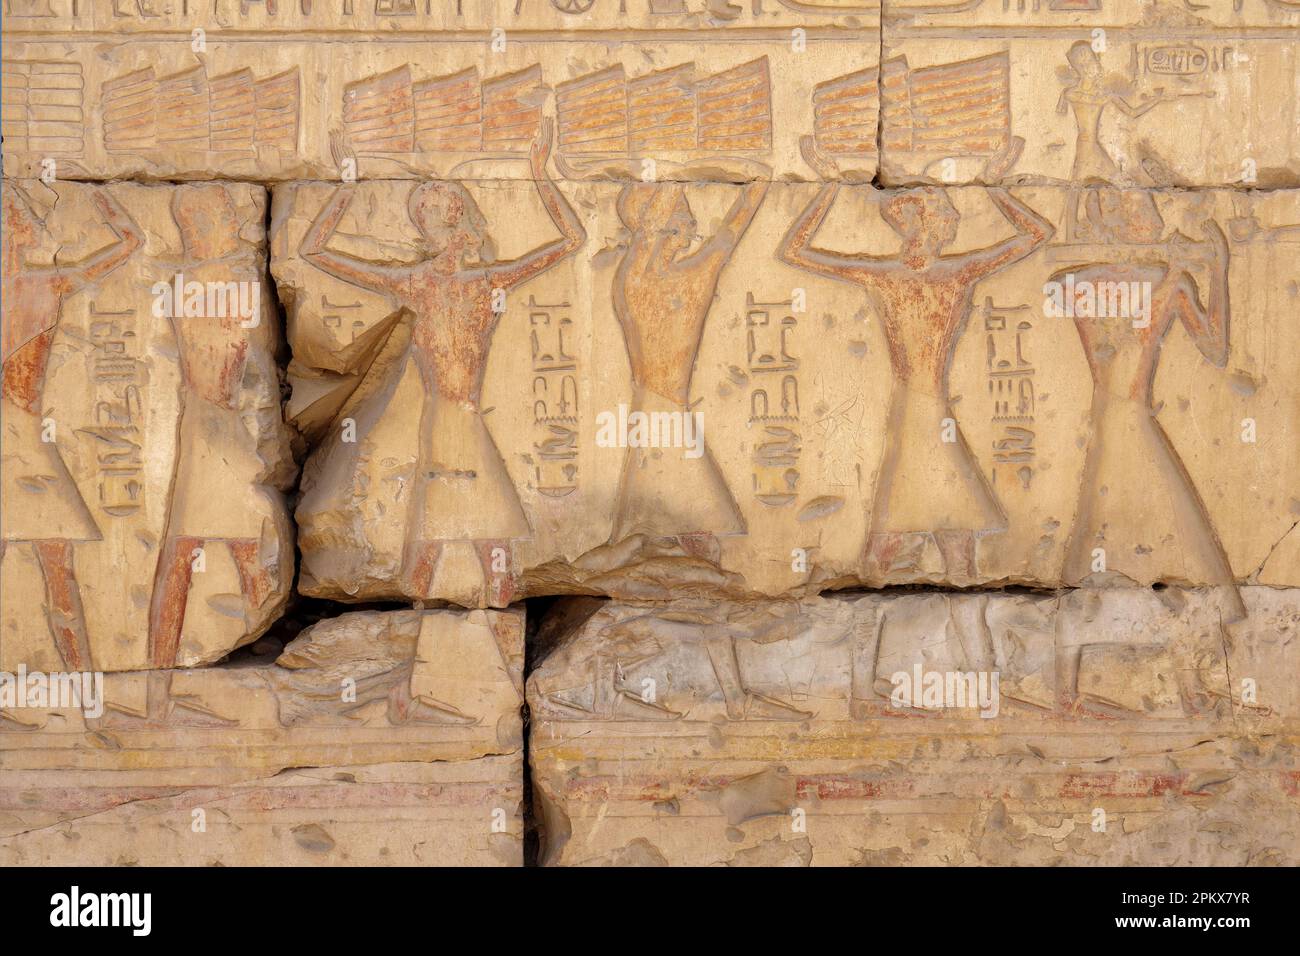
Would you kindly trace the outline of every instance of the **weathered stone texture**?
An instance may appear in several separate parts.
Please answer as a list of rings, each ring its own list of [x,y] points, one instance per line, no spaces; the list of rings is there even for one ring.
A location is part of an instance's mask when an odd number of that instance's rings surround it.
[[[847,584],[1295,584],[1300,573],[1292,531],[1300,514],[1300,398],[1289,371],[1300,344],[1287,316],[1296,304],[1300,193],[955,188],[912,193],[842,185],[545,184],[299,184],[275,189],[271,265],[286,305],[293,353],[291,419],[313,442],[297,511],[305,593],[338,599],[433,598],[482,605],[570,589],[657,600],[683,593],[800,595]],[[702,422],[701,447],[629,448],[634,412],[690,414]],[[1104,317],[1051,315],[1050,284],[1066,295],[1092,284]],[[467,208],[453,241],[429,224],[430,210]],[[659,228],[688,229],[697,245],[659,246]],[[448,240],[468,249],[456,272],[442,250]]]
[[[528,30],[597,33],[615,30],[702,33],[745,33],[757,28],[832,27],[849,34],[874,32],[879,26],[879,0],[828,0],[739,5],[710,0],[654,0],[642,3],[594,0],[546,0],[530,3],[513,0],[463,0],[447,3],[428,0],[142,0],[10,0],[4,7],[6,27],[32,33],[98,32],[122,36],[161,32],[187,33],[198,27],[217,37],[228,31],[247,31],[281,38],[323,33],[343,42],[376,34],[402,37],[430,33]]]
[[[747,176],[804,178],[808,173],[799,156],[799,137],[815,132],[866,179],[876,171],[876,33],[813,32],[795,50],[788,29],[734,38],[675,31],[655,32],[633,46],[559,32],[511,35],[497,50],[485,34],[479,43],[428,33],[404,42],[378,38],[360,43],[305,37],[270,43],[211,36],[200,53],[187,33],[164,41],[117,38],[96,42],[23,36],[6,44],[4,74],[16,91],[5,103],[6,173],[35,176],[50,168],[62,179],[115,177],[273,180],[362,178],[526,179],[529,145],[546,119],[557,127],[557,156],[566,175],[580,176],[591,167],[612,178],[640,178],[653,160],[652,178],[728,178],[737,158],[749,161]]]
[[[1300,185],[1300,59],[1300,7],[1289,0],[1253,0],[1197,4],[1160,0],[1058,0],[935,4],[920,0],[886,0],[881,55],[881,171],[885,183],[998,181],[981,176],[981,160],[1014,135],[1028,142],[1023,157],[1001,181],[1051,180],[1079,184],[1102,181],[1129,187],[1210,186],[1276,187]]]
[[[0,864],[524,864],[525,818],[539,821],[544,865],[1295,864],[1300,861],[1298,628],[1300,612],[1300,0],[3,0],[3,402],[0,426]],[[4,697],[19,671],[104,678],[102,708]],[[528,692],[532,793],[524,793],[524,599],[539,600]],[[921,700],[894,699],[910,674]]]
[[[121,671],[210,663],[260,635],[282,613],[294,576],[293,531],[282,494],[297,475],[282,414],[278,309],[266,275],[265,224],[267,196],[260,186],[213,183],[180,187],[4,181],[3,609],[0,613],[0,669]]]
[[[1293,865],[1300,856],[1300,809],[1295,758],[1297,715],[1295,640],[1300,608],[1293,590],[1252,587],[1243,591],[1249,619],[1227,626],[1207,592],[1081,589],[1054,595],[855,595],[760,604],[589,605],[529,678],[533,779],[543,830],[543,863],[551,865],[997,865],[1024,864]],[[930,699],[922,691],[930,677],[1001,673],[995,695]],[[923,677],[914,699],[897,695],[918,670]]]
[[[6,864],[83,865],[259,865],[520,865],[522,861],[522,739],[523,615],[521,611],[409,611],[351,613],[319,623],[288,644],[275,662],[107,676],[100,716],[81,710],[7,710],[0,725],[0,860]]]

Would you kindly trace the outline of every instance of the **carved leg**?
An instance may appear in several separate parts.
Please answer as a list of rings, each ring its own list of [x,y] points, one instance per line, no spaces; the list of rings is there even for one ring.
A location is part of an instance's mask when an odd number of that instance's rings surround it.
[[[965,530],[955,531],[934,531],[934,538],[943,558],[947,575],[954,583],[961,584],[972,581],[976,578],[975,537],[974,532]]]
[[[1080,221],[1080,201],[1085,191],[1080,187],[1076,187],[1070,190],[1066,204],[1066,240],[1077,242],[1087,238],[1089,230],[1086,224]]]
[[[1227,630],[1226,625],[1235,624],[1248,618],[1248,613],[1239,588],[1235,582],[1223,586],[1222,590],[1224,607],[1224,613],[1223,622],[1225,627],[1224,632],[1231,644],[1231,632]]]
[[[47,611],[50,630],[64,666],[68,671],[84,671],[91,669],[91,656],[84,614],[73,566],[73,550],[71,542],[59,540],[34,541],[34,547],[45,579]]]
[[[450,705],[422,696],[415,696],[410,692],[414,666],[413,662],[400,666],[392,672],[393,680],[388,696],[388,720],[395,726],[409,724],[472,724],[477,722],[475,718]]]
[[[269,597],[273,586],[272,576],[260,560],[260,542],[254,538],[247,539],[229,539],[227,543],[236,565],[239,576],[242,595],[248,608],[260,607]]]
[[[742,682],[733,638],[724,632],[709,629],[705,633],[705,645],[717,680],[724,697],[728,718],[735,720],[744,719],[747,693]]]
[[[1056,659],[1057,673],[1056,677],[1058,705],[1065,716],[1076,716],[1081,708],[1077,686],[1082,650],[1082,646],[1074,646],[1058,647]]]
[[[1080,225],[1084,233],[1082,238],[1089,241],[1108,237],[1110,233],[1102,210],[1101,193],[1098,189],[1094,188],[1086,191],[1085,223]]]
[[[851,668],[850,717],[855,720],[864,720],[870,716],[870,702],[877,697],[874,688],[880,640],[883,629],[883,615],[879,609],[872,609],[863,620],[854,623]]]
[[[158,561],[153,590],[149,623],[149,645],[151,665],[155,668],[170,668],[175,666],[192,575],[192,552],[203,545],[203,539],[185,536],[177,536],[166,541]]]
[[[149,671],[146,680],[146,710],[145,723],[153,725],[162,725],[166,723],[171,711],[171,689],[172,677],[171,673],[162,671]]]
[[[905,540],[903,535],[891,532],[883,533],[872,532],[868,536],[867,544],[864,555],[864,573],[867,578],[883,582],[888,576],[898,555],[904,546]]]
[[[811,716],[810,712],[801,711],[779,700],[749,691],[743,684],[735,648],[735,639],[721,629],[707,628],[705,632],[705,643],[715,675],[724,696],[728,718],[732,720],[757,719],[800,720]]]
[[[653,701],[646,701],[636,694],[620,686],[624,662],[614,656],[598,653],[593,658],[593,708],[596,719],[679,719],[683,714],[669,709]],[[643,657],[628,663],[635,664],[648,658]],[[560,703],[572,710],[572,705]]]
[[[88,721],[87,726],[97,730],[101,726],[117,729],[168,728],[186,727],[205,728],[238,726],[239,720],[223,717],[192,695],[174,694],[172,688],[174,671],[152,670],[146,673],[146,689],[145,712],[141,714],[124,713],[107,707],[103,718],[93,725]]]
[[[515,581],[510,541],[502,539],[488,539],[474,542],[483,571],[485,585],[488,589],[490,605],[494,607],[507,607],[515,596]]]
[[[988,672],[996,668],[996,653],[991,630],[987,623],[988,594],[980,594],[972,596],[953,596],[948,598],[949,616],[954,625],[962,649],[965,667],[970,670]]]
[[[612,719],[616,708],[618,663],[615,657],[597,652],[592,657],[591,661],[593,688],[593,712],[598,719]]]
[[[410,592],[418,599],[424,599],[428,594],[431,586],[432,576],[442,552],[442,542],[423,542],[417,541],[408,545],[404,557],[402,572],[402,578]]]

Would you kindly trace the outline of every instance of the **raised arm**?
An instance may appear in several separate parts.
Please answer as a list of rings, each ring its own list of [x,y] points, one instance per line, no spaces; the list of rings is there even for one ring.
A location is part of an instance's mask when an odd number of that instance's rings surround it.
[[[745,185],[724,217],[722,223],[709,240],[705,242],[697,252],[682,261],[687,266],[707,261],[724,262],[729,257],[748,228],[762,203],[770,184],[769,180],[756,180]]]
[[[897,268],[897,260],[885,257],[839,253],[812,246],[811,242],[837,196],[840,183],[826,183],[788,230],[777,251],[778,258],[790,265],[815,273],[847,281],[856,281],[865,275],[891,272]]]
[[[1229,337],[1230,312],[1228,274],[1229,251],[1227,240],[1217,223],[1212,221],[1204,224],[1203,231],[1215,254],[1214,259],[1210,266],[1210,282],[1208,308],[1202,308],[1194,283],[1185,271],[1178,281],[1173,302],[1181,320],[1202,355],[1215,366],[1221,368],[1226,366],[1230,348]]]
[[[1158,96],[1137,105],[1132,104],[1119,95],[1114,95],[1111,100],[1124,114],[1132,118],[1137,118],[1150,111],[1166,99],[1166,97]]]
[[[92,201],[102,215],[104,223],[117,236],[117,241],[77,262],[60,266],[65,285],[64,292],[69,294],[105,276],[124,263],[137,250],[143,245],[143,235],[137,224],[110,194],[101,189],[95,191]]]
[[[494,285],[508,289],[540,274],[576,251],[586,241],[586,232],[577,214],[549,175],[547,165],[554,139],[553,121],[546,117],[532,146],[530,159],[533,176],[540,198],[561,237],[514,260],[498,263],[488,269],[490,280]]]
[[[991,200],[1016,229],[1016,235],[996,245],[969,253],[962,257],[960,265],[975,278],[990,274],[1029,255],[1033,250],[1053,236],[1056,231],[1053,226],[1029,207],[1014,197],[1003,187],[990,187],[987,192]]]
[[[801,148],[805,159],[822,178],[827,180],[814,198],[790,227],[777,250],[778,258],[790,265],[816,273],[847,281],[854,281],[864,274],[890,271],[896,267],[896,260],[887,258],[839,253],[812,246],[812,241],[837,197],[841,183],[833,181],[839,174],[834,163],[817,149],[813,136],[804,136],[801,140]]]
[[[411,272],[410,266],[391,266],[328,249],[327,244],[351,204],[355,187],[350,184],[340,186],[322,208],[302,239],[299,250],[300,256],[329,275],[372,291],[393,295],[399,294],[409,279]]]

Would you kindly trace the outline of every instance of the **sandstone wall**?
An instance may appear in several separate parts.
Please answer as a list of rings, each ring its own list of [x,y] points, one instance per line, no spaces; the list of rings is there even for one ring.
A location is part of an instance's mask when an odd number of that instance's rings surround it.
[[[3,402],[0,423],[0,861],[23,864],[811,865],[1294,864],[1300,856],[1296,685],[1300,525],[1300,4],[1293,0],[818,0],[8,0],[3,5]]]

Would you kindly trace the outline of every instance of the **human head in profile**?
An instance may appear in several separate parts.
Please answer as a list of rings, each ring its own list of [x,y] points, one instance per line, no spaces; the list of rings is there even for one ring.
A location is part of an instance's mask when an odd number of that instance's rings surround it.
[[[325,202],[300,242],[299,255],[318,269],[346,283],[387,297],[404,320],[393,327],[394,344],[409,336],[398,357],[370,370],[388,378],[383,386],[367,391],[360,407],[345,412],[373,434],[385,433],[394,443],[410,442],[414,468],[399,484],[414,489],[385,505],[385,520],[400,522],[402,590],[411,597],[426,598],[445,544],[451,541],[473,542],[492,605],[505,606],[514,592],[510,541],[530,537],[531,530],[504,461],[483,420],[480,399],[490,346],[509,291],[549,270],[576,252],[587,238],[580,219],[551,178],[547,166],[553,143],[553,124],[546,119],[532,147],[529,164],[537,194],[559,236],[512,260],[495,260],[487,221],[464,185],[436,181],[417,183],[407,196],[406,211],[418,237],[419,258],[411,262],[369,259],[332,247],[331,241],[352,203],[357,186],[345,183]],[[306,540],[316,533],[330,538],[331,480],[306,489],[298,512]],[[359,452],[367,436],[354,443],[337,442],[322,448],[318,467],[352,473],[352,480],[367,480],[360,473],[369,465]],[[400,428],[404,402],[412,391],[421,395],[419,429]]]
[[[885,583],[904,552],[908,539],[919,535],[932,537],[944,561],[946,575],[955,583],[974,583],[978,576],[975,560],[976,537],[1006,528],[1006,517],[957,424],[948,395],[948,373],[957,342],[969,318],[976,283],[1026,257],[1054,233],[1052,225],[1002,187],[990,187],[985,194],[1015,230],[1014,236],[993,245],[955,254],[944,251],[956,240],[961,217],[944,188],[925,187],[888,194],[880,208],[882,218],[901,240],[899,252],[889,255],[833,251],[814,246],[814,240],[841,188],[835,163],[818,149],[812,137],[803,138],[805,160],[827,181],[785,235],[777,256],[794,267],[861,286],[882,320],[894,381],[884,430],[885,446],[878,474],[864,555],[867,576]],[[994,182],[1011,169],[1024,143],[1015,138],[988,160],[983,179]],[[933,488],[944,488],[941,498],[927,492]]]
[[[1064,86],[1056,108],[1059,114],[1072,113],[1076,124],[1076,141],[1070,179],[1074,186],[1068,201],[1065,235],[1068,240],[1087,240],[1100,231],[1094,188],[1101,185],[1140,186],[1163,185],[1141,175],[1142,166],[1131,166],[1122,171],[1100,138],[1101,124],[1106,109],[1117,110],[1131,119],[1140,118],[1160,104],[1184,97],[1215,96],[1213,91],[1182,91],[1172,94],[1156,88],[1153,95],[1135,102],[1127,98],[1133,83],[1122,75],[1106,73],[1098,53],[1089,41],[1077,41],[1068,49],[1066,57],[1068,66],[1059,71]],[[1144,164],[1159,168],[1168,167],[1147,145],[1142,148]]]

